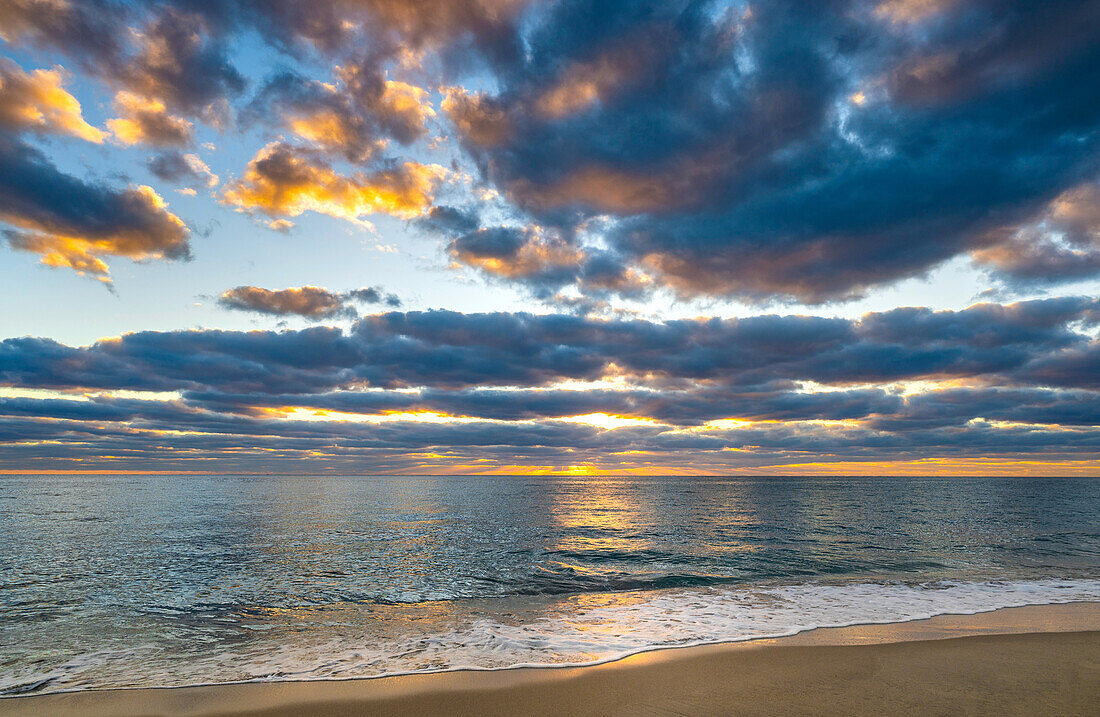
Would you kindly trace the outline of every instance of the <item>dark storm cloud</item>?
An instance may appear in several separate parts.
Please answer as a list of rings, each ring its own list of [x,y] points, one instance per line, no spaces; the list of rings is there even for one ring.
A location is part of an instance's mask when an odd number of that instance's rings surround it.
[[[297,315],[313,319],[340,317],[355,318],[359,313],[353,304],[384,304],[391,307],[400,306],[400,300],[396,295],[383,293],[379,288],[367,287],[341,293],[332,292],[326,289],[312,286],[297,287],[279,290],[270,290],[252,286],[239,286],[222,293],[217,302],[225,308],[256,312],[273,315]]]
[[[504,88],[493,97],[454,90],[444,106],[487,178],[543,222],[569,223],[602,213],[618,219],[607,234],[614,249],[682,293],[731,294],[755,299],[787,294],[810,302],[855,295],[875,285],[922,272],[953,256],[990,247],[997,239],[990,231],[1022,222],[1055,197],[1098,173],[1099,101],[1087,89],[1100,79],[1100,12],[1095,3],[944,3],[922,17],[903,21],[889,15],[892,4],[763,2],[733,9],[710,3],[591,2],[558,4],[530,30],[525,60],[499,73]]]

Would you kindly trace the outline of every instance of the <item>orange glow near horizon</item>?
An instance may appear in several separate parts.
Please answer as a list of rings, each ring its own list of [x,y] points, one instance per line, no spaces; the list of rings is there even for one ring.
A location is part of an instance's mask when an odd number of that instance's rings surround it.
[[[442,455],[417,453],[421,458],[437,457],[441,462],[388,471],[362,472],[351,470],[325,470],[322,474],[427,476],[434,475],[540,476],[612,477],[711,476],[755,476],[774,477],[791,476],[982,477],[1100,477],[1100,461],[1080,460],[1023,461],[992,459],[922,459],[907,461],[853,461],[784,463],[736,468],[652,465],[616,465],[572,464],[568,466],[506,463],[485,465],[487,458],[472,463],[456,461]],[[212,474],[309,476],[319,472],[248,471],[228,470],[154,470],[75,469],[44,469],[0,470],[0,475],[206,475]],[[187,460],[210,462],[219,459],[196,457]]]

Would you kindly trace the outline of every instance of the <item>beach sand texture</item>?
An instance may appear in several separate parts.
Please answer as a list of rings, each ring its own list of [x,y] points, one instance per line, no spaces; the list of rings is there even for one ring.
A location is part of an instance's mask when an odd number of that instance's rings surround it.
[[[818,630],[789,638],[655,651],[600,665],[571,668],[468,671],[331,682],[254,683],[167,689],[104,690],[0,700],[1,715],[178,715],[282,717],[298,716],[405,715],[882,715],[886,714],[1093,715],[1100,713],[1100,604],[1077,604],[1009,609],[973,616],[945,616],[909,623]]]

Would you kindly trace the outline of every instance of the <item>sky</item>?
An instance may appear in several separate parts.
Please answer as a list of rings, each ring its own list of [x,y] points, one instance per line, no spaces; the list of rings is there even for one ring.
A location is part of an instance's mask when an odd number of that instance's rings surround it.
[[[1098,475],[1100,464],[1100,4],[1091,1],[911,0],[656,2],[516,0],[0,0],[0,471],[73,472]]]

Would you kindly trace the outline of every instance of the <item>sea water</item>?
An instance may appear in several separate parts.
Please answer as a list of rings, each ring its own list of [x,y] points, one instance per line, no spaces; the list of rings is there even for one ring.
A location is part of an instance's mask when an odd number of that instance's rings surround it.
[[[418,671],[591,663],[646,649],[784,635],[816,627],[905,620],[1029,604],[1100,600],[1100,480],[1013,478],[408,477],[322,476],[8,476],[0,476],[0,693],[10,695],[93,688],[178,685],[253,680],[352,678]]]

